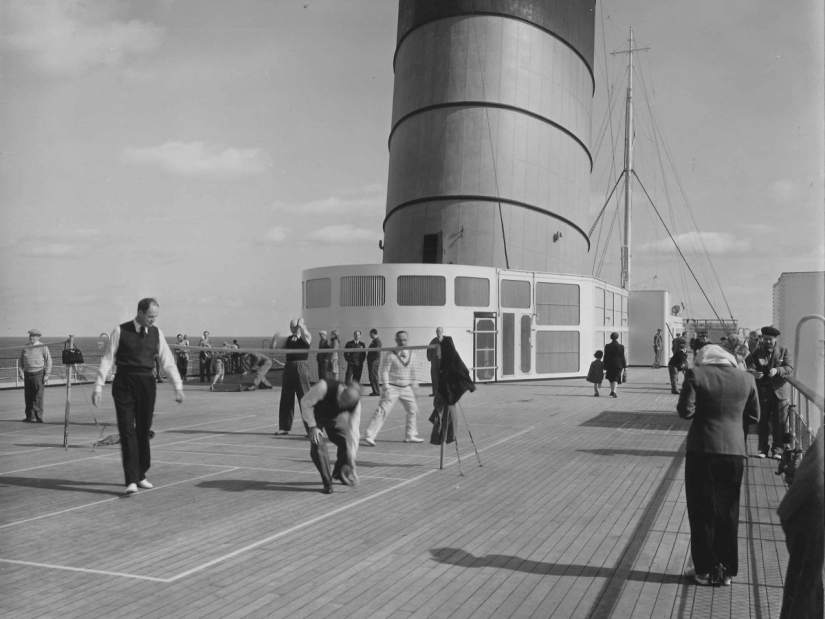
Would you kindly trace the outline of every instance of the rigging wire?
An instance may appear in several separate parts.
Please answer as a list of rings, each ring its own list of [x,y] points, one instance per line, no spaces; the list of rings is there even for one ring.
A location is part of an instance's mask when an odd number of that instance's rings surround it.
[[[604,263],[606,257],[607,251],[610,245],[611,235],[619,214],[619,209],[617,203],[617,207],[614,211],[609,230],[606,237],[606,241],[603,248],[598,269],[595,275],[598,278],[601,274]]]
[[[725,330],[726,334],[731,334],[728,330],[726,322],[720,317],[695,274],[675,239],[668,228],[643,184],[634,170],[633,174],[636,178],[653,208],[667,232],[678,252],[686,266],[693,276],[696,283],[709,305],[714,314],[720,322],[721,326]]]
[[[658,147],[661,143],[677,184],[690,216],[693,227],[697,232],[697,236],[713,275],[712,279],[717,286],[732,321],[733,319],[732,312],[712,260],[699,230],[696,220],[674,162],[656,117],[653,111],[647,91],[647,85],[644,76],[640,71],[640,77],[653,131],[658,138],[655,142],[664,178],[664,167]],[[668,197],[667,201],[670,206],[670,193],[665,184],[665,191]],[[674,211],[671,205],[671,220]]]
[[[608,97],[608,104],[606,114],[608,128],[609,127],[611,138],[611,154],[612,164],[609,170],[609,179],[616,175],[616,135],[613,129],[613,111],[618,99],[619,88],[612,88],[608,76],[608,64],[607,60],[604,11],[603,7],[599,6],[602,36],[602,43],[604,75]],[[605,248],[609,245],[610,236],[615,220],[615,215],[606,238]],[[593,273],[596,269],[596,264],[597,252],[594,252],[594,263],[590,273]],[[608,198],[597,220],[600,220],[605,208],[609,202],[610,198]],[[600,274],[604,260],[604,251],[597,273]],[[607,126],[596,150],[599,151],[606,132]],[[600,226],[597,242],[601,242],[601,234],[604,226]],[[621,177],[621,174],[617,179],[614,191]],[[588,236],[592,236],[592,227]]]
[[[490,120],[489,107],[485,105],[484,108],[487,122],[488,136],[490,147],[494,181],[496,190],[496,197],[500,198],[500,191],[497,174],[496,157],[492,139],[492,129]],[[482,69],[482,62],[476,27],[475,20],[471,20],[471,26],[476,46],[476,52],[478,57],[480,78],[482,91],[482,101],[486,104],[486,92],[484,80],[484,72]],[[498,210],[501,228],[506,269],[510,269],[507,247],[507,243],[501,201],[498,199]]]
[[[591,238],[594,230],[597,224],[601,218],[609,203],[619,183],[624,176],[626,171],[623,170],[613,187],[605,202],[596,219],[592,225],[588,233],[588,238]]]

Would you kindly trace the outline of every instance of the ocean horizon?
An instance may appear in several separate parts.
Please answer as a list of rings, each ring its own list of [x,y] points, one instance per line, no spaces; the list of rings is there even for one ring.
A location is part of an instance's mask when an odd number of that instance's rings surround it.
[[[264,340],[270,340],[272,336],[235,336],[209,335],[213,347],[220,347],[225,342],[231,343],[237,338],[240,348],[262,348]],[[103,342],[107,339],[99,336],[74,336],[75,346],[85,353],[98,355],[104,346],[98,346],[98,342]],[[0,350],[8,353],[10,349],[17,349],[28,344],[28,335],[14,337],[6,336],[0,338]],[[69,339],[65,336],[50,336],[46,335],[40,338],[41,343],[52,345],[62,344]],[[170,336],[164,332],[167,343],[171,346],[177,342],[177,334]],[[201,336],[200,333],[196,336],[189,336],[188,339],[191,346],[197,346]]]

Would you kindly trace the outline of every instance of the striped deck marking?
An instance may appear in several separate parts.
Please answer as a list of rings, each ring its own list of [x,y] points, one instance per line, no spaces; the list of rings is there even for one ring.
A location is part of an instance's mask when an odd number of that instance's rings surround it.
[[[263,539],[256,541],[241,548],[216,558],[169,578],[158,578],[132,574],[41,563],[27,562],[0,558],[0,563],[20,564],[59,570],[76,571],[167,583],[171,583],[196,573],[296,532],[386,494],[425,478],[441,469],[432,469],[417,476],[331,511],[318,516]],[[126,498],[122,496],[91,503],[0,526],[1,529],[90,507]],[[137,497],[142,493],[154,492],[168,487],[234,471],[242,467],[234,467],[230,469],[160,486],[148,491],[142,491],[127,498],[130,500]],[[529,428],[497,441],[478,450],[480,452],[498,446],[533,429]],[[445,467],[457,463],[457,459],[445,462]]]
[[[102,504],[125,499],[132,500],[140,495],[159,491],[177,485],[233,471],[238,469],[238,467],[226,467],[226,470],[216,472],[184,480],[156,486],[151,489],[141,491],[132,495],[122,495],[73,507],[50,513],[41,515],[27,519],[0,525],[0,529],[3,529],[43,519],[52,517]],[[9,562],[11,561],[0,558],[0,562]]]

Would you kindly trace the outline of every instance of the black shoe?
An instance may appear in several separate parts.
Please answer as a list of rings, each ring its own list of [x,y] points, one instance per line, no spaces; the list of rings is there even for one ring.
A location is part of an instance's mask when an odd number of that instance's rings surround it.
[[[673,394],[678,394],[676,395],[680,394],[680,391],[676,390],[671,390],[672,395]]]
[[[27,417],[22,420],[22,422],[30,423],[34,423],[34,419],[30,418]]]
[[[39,418],[34,421],[37,423],[43,423],[43,420]]]
[[[327,494],[332,494],[333,492],[333,486],[331,485],[324,485],[322,492],[322,493]]]
[[[617,394],[615,392],[611,392],[610,395],[611,397],[616,398],[617,398]]]

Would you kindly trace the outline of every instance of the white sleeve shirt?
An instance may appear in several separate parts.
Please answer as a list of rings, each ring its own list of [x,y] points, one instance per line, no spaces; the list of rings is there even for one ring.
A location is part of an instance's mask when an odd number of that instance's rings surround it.
[[[94,388],[94,392],[101,392],[107,376],[114,364],[115,356],[119,346],[120,330],[120,326],[117,326],[111,333],[103,356],[101,359],[97,377]],[[158,359],[161,366],[167,374],[171,376],[176,390],[182,390],[183,386],[181,378],[176,366],[175,360],[170,348],[161,330],[158,327],[159,342]],[[137,321],[133,320],[136,330],[139,332],[141,328]]]

